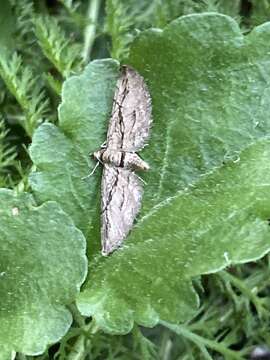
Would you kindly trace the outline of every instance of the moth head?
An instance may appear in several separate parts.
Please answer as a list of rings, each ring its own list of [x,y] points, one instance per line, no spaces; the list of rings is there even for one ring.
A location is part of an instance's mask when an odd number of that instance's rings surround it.
[[[94,158],[98,160],[100,163],[101,161],[102,155],[104,151],[105,150],[99,150],[93,153]]]

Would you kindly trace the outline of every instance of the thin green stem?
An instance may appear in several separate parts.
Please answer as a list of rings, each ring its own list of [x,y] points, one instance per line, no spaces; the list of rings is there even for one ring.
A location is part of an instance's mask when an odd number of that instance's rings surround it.
[[[93,320],[89,324],[82,327],[82,331],[83,331],[81,335],[79,335],[73,346],[71,351],[66,358],[66,360],[83,360],[86,358],[90,344],[91,340],[88,334],[94,334],[98,330]]]
[[[99,11],[101,3],[101,0],[89,0],[88,15],[87,17],[89,21],[89,23],[86,27],[84,37],[84,46],[82,54],[82,56],[84,63],[88,63],[89,62],[92,48],[95,38],[96,32],[96,27],[98,19]]]
[[[85,323],[85,319],[80,313],[75,304],[71,304],[70,306],[69,304],[69,310],[71,311],[73,318],[77,324],[81,327],[85,327],[86,326]]]
[[[67,356],[67,360],[84,360],[87,354],[86,353],[86,338],[84,334],[81,334],[77,339],[74,345],[73,344],[73,348],[69,355]]]
[[[171,349],[172,343],[170,339],[170,333],[168,330],[164,329],[165,330],[162,334],[161,345],[159,350],[159,354],[160,358],[165,360],[169,359],[169,357],[171,353]]]

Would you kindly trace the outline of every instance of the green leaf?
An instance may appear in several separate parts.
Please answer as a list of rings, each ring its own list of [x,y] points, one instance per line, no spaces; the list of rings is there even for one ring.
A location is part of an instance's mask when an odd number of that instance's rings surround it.
[[[196,183],[201,177],[230,159],[237,160],[241,150],[258,139],[269,135],[270,123],[265,115],[269,109],[269,95],[268,84],[270,80],[270,72],[265,62],[270,60],[268,51],[264,44],[270,32],[270,25],[266,24],[253,30],[247,37],[243,36],[236,22],[227,16],[212,14],[203,14],[182,17],[174,21],[162,31],[151,30],[143,32],[134,43],[131,49],[130,62],[147,80],[153,100],[153,113],[154,123],[149,146],[144,151],[144,156],[151,165],[152,171],[143,176],[148,184],[145,196],[145,211],[174,194],[178,190]],[[155,61],[153,54],[159,54],[159,61]]]
[[[122,248],[107,258],[101,256],[99,250],[99,173],[94,174],[84,186],[80,180],[86,173],[87,152],[99,147],[104,140],[112,102],[117,66],[109,61],[92,63],[81,76],[68,80],[60,109],[60,130],[50,125],[43,125],[34,137],[31,154],[39,172],[32,175],[32,186],[39,201],[57,200],[88,238],[92,260],[89,278],[77,302],[83,315],[92,315],[100,327],[112,333],[125,333],[131,329],[134,321],[145,326],[154,326],[160,319],[173,323],[191,319],[198,306],[198,297],[192,286],[192,278],[201,274],[214,272],[229,265],[257,259],[270,250],[268,218],[270,213],[269,199],[269,144],[268,137],[270,126],[267,114],[270,108],[269,85],[270,78],[269,55],[265,42],[270,36],[270,24],[263,25],[244,38],[236,22],[227,16],[212,14],[184,16],[173,22],[163,30],[151,29],[140,34],[131,47],[129,62],[145,77],[152,97],[154,121],[149,144],[142,152],[142,157],[151,164],[151,171],[141,175],[146,181],[142,210],[136,225]],[[102,65],[104,69],[97,76],[101,80],[90,83],[88,76]],[[86,226],[92,226],[94,231],[86,232]],[[98,96],[89,98],[89,91]]]
[[[83,314],[94,315],[99,325],[106,330],[112,332],[128,332],[133,324],[133,320],[145,326],[154,326],[159,318],[172,322],[182,322],[189,319],[195,312],[198,300],[191,283],[191,278],[198,275],[217,271],[229,265],[255,260],[270,250],[270,237],[268,219],[270,212],[270,180],[270,171],[267,160],[270,155],[270,140],[265,141],[252,146],[241,154],[241,160],[236,163],[231,162],[204,178],[198,185],[177,193],[161,203],[140,219],[123,249],[116,252],[107,259],[100,259],[92,271],[90,279],[79,298],[79,308]]]
[[[30,154],[38,170],[30,175],[30,182],[39,203],[49,200],[56,200],[67,213],[72,216],[75,223],[84,233],[89,240],[89,246],[95,246],[99,248],[98,227],[93,228],[93,222],[97,218],[99,197],[100,170],[96,172],[95,176],[87,177],[95,165],[95,161],[90,159],[90,154],[100,147],[106,138],[106,122],[110,114],[115,86],[118,73],[118,63],[112,60],[100,60],[91,63],[80,76],[74,76],[65,82],[63,88],[63,100],[59,110],[59,128],[51,124],[44,124],[35,132],[30,150]]]
[[[0,319],[2,331],[0,335],[0,359],[6,360],[11,357],[12,352],[20,352],[33,355],[44,352],[48,344],[55,342],[65,334],[71,324],[72,318],[70,313],[65,306],[73,301],[85,277],[87,268],[85,253],[85,240],[81,232],[76,228],[71,220],[61,209],[57,203],[49,202],[37,207],[32,197],[28,194],[24,193],[16,195],[11,191],[6,189],[0,189],[0,298]]]

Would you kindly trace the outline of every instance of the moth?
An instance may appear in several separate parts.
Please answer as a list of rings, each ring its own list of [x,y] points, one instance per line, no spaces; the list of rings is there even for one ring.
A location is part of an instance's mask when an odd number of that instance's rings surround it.
[[[143,148],[149,135],[151,123],[151,100],[149,92],[142,76],[132,68],[127,66],[123,66],[117,84],[113,102],[113,106],[108,129],[106,142],[100,150],[94,153],[94,157],[103,164],[103,170],[101,188],[101,231],[102,255],[107,256],[121,245],[131,229],[133,225],[134,220],[140,209],[143,191],[142,182],[140,178],[133,172],[136,170],[149,170],[148,164],[140,158],[136,152]]]

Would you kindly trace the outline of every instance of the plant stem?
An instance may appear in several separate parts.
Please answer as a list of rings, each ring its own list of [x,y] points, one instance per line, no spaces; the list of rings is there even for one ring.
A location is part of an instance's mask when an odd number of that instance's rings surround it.
[[[73,346],[71,351],[66,358],[66,360],[84,360],[87,355],[87,349],[89,348],[90,342],[91,341],[87,335],[88,334],[93,334],[97,332],[97,328],[93,320],[89,323],[90,324],[84,326],[83,329],[83,334],[79,335],[76,341]]]
[[[161,359],[168,360],[170,357],[171,353],[171,349],[172,343],[170,339],[170,334],[168,330],[167,329],[163,332],[162,336],[161,345],[159,351],[159,355]]]
[[[85,352],[85,348],[86,338],[84,334],[81,334],[77,339],[74,345],[73,346],[72,350],[67,357],[67,360],[81,360],[85,359],[86,354]]]
[[[69,310],[71,311],[73,318],[80,327],[85,327],[85,319],[80,313],[75,304],[74,303],[69,305]]]
[[[89,0],[89,4],[87,17],[89,21],[89,23],[86,27],[84,35],[84,46],[82,56],[84,63],[88,63],[90,59],[90,56],[96,33],[96,28],[101,2],[101,0]]]

